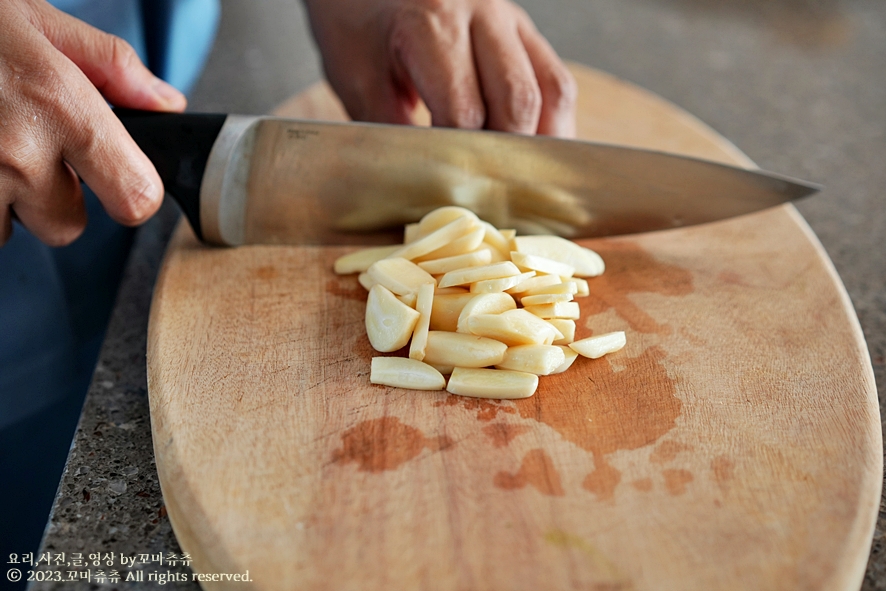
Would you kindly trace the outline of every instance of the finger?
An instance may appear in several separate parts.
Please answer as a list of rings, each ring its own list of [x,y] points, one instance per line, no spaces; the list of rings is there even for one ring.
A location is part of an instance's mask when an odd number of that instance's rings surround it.
[[[401,76],[410,80],[419,96],[423,99],[431,114],[432,124],[436,126],[478,129],[482,127],[486,118],[486,110],[481,93],[470,42],[469,22],[456,22],[458,17],[423,13],[409,13],[396,22],[392,30],[391,45],[393,56]]]
[[[163,196],[162,182],[153,165],[138,147],[117,118],[94,90],[90,92],[82,91],[81,96],[70,115],[71,119],[61,127],[68,132],[62,143],[62,156],[96,194],[111,218],[125,225],[137,225],[145,221],[159,209]]]
[[[518,24],[520,36],[532,65],[541,92],[542,102],[537,131],[540,134],[564,137],[574,137],[576,132],[576,113],[577,85],[573,76],[544,37],[540,35],[533,25],[526,20]]]
[[[57,86],[49,95],[52,103],[48,108],[52,125],[47,128],[45,142],[60,153],[61,159],[68,163],[96,194],[111,218],[125,225],[136,225],[148,219],[161,205],[163,194],[162,183],[153,165],[138,147],[80,67],[53,47],[49,39],[35,40],[35,44],[45,44],[49,51],[43,51],[49,61],[46,67],[55,73],[46,79]],[[108,42],[111,38],[73,19],[70,24],[89,39],[77,41],[68,33],[55,31],[55,36],[60,45],[72,51],[76,58],[78,49],[98,52],[95,59],[125,70],[124,64],[130,63],[125,49]],[[151,102],[144,87],[140,90],[126,72],[121,71],[119,84],[112,79],[106,81],[105,88],[111,90],[109,98],[122,99],[115,92],[129,93],[127,105],[148,108],[161,107]],[[69,18],[58,11],[44,10],[40,24],[48,30]],[[136,77],[152,76],[135,59]],[[117,57],[102,55],[100,51],[116,46]],[[81,57],[90,57],[84,52]]]
[[[86,212],[79,180],[73,170],[63,162],[59,162],[57,166],[40,175],[37,184],[27,187],[28,198],[17,198],[12,206],[12,210],[22,224],[41,241],[50,246],[63,246],[71,243],[81,234],[86,225]]]
[[[184,111],[187,101],[183,94],[167,83],[156,77],[143,65],[133,48],[123,39],[103,32],[46,4],[37,14],[38,23],[47,39],[79,68],[108,101],[117,106],[140,109],[166,111]]]
[[[352,120],[396,124],[412,124],[411,115],[417,103],[417,96],[414,89],[408,83],[396,78],[394,73],[377,66],[384,63],[379,60],[372,63],[358,64],[349,61],[338,67],[327,65],[328,78]]]
[[[542,102],[542,98],[532,65],[518,33],[516,21],[503,16],[501,10],[491,10],[479,15],[473,24],[472,33],[476,63],[488,112],[486,127],[493,130],[531,134],[535,133],[538,125]]]

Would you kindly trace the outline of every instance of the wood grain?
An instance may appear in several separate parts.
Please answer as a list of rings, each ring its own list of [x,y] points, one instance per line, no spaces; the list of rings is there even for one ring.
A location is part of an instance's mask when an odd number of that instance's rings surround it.
[[[814,235],[791,205],[703,227],[587,242],[607,261],[607,273],[591,281],[592,296],[583,300],[579,335],[626,329],[628,347],[600,361],[581,359],[565,374],[543,378],[534,398],[513,402],[485,401],[372,386],[367,382],[371,349],[363,331],[365,293],[353,277],[335,277],[331,263],[349,248],[252,246],[228,250],[202,247],[182,225],[170,246],[154,295],[148,342],[148,375],[154,445],[165,501],[179,541],[201,572],[242,573],[248,569],[254,589],[438,589],[445,590],[592,589],[857,589],[861,582],[880,497],[882,440],[872,369],[855,314],[839,279]],[[679,152],[750,166],[750,161],[717,133],[660,98],[599,72],[574,66],[580,89],[579,136]],[[282,106],[280,112],[304,117],[343,118],[343,110],[320,84]]]

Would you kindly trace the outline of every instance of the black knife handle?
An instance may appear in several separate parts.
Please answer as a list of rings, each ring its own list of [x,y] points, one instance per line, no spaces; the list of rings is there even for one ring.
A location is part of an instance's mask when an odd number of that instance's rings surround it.
[[[211,149],[227,117],[223,114],[188,113],[162,113],[120,108],[115,107],[114,111],[134,140],[155,166],[164,184],[165,190],[176,200],[198,238],[203,239],[200,217],[200,187]]]

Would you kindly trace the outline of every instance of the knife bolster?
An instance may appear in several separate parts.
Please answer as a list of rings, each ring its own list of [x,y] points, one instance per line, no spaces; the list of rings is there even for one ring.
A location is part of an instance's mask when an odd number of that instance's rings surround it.
[[[248,188],[257,123],[262,117],[253,116],[229,115],[220,131],[209,156],[200,192],[200,210],[203,238],[207,243],[228,246],[244,245]]]

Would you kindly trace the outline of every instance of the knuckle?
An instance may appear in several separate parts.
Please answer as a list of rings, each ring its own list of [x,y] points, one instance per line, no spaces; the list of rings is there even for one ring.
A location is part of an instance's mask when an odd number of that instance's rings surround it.
[[[118,221],[123,224],[131,226],[140,224],[153,214],[159,205],[156,188],[149,180],[140,180],[125,189],[119,200],[116,215]]]
[[[578,89],[576,81],[572,74],[565,68],[559,68],[549,72],[545,79],[544,99],[553,108],[557,110],[569,110],[573,109],[576,103],[578,94]]]
[[[455,94],[449,105],[448,111],[446,115],[446,121],[440,123],[444,124],[442,125],[466,129],[479,129],[483,127],[485,121],[486,115],[485,109],[482,103],[466,96]]]
[[[449,0],[417,0],[412,4],[416,9],[422,13],[430,15],[442,14],[448,12],[452,9],[452,2]]]
[[[460,25],[460,20],[453,10],[451,3],[447,0],[421,0],[403,7],[392,16],[389,37],[391,48],[394,52],[401,51],[410,52],[418,48],[434,44],[444,47],[451,47],[458,39],[466,34],[466,29]]]
[[[108,145],[107,138],[104,138],[100,127],[85,121],[83,116],[79,113],[74,111],[68,111],[59,117],[60,122],[59,133],[62,137],[60,143],[65,151],[86,157],[100,157],[99,153]]]
[[[522,80],[512,81],[507,85],[506,98],[504,105],[504,119],[516,127],[523,128],[529,126],[534,126],[537,122],[542,108],[542,96],[539,87],[535,81]]]
[[[19,129],[10,136],[4,135],[2,141],[5,149],[0,152],[0,183],[5,194],[0,196],[0,201],[15,202],[20,195],[28,195],[40,192],[42,186],[46,183],[45,179],[51,175],[52,160],[53,154],[50,147],[43,145],[38,134],[31,134]]]
[[[0,157],[0,172],[6,177],[21,185],[27,186],[33,183],[39,176],[44,165],[41,147],[31,138],[24,137],[4,138],[5,149]]]
[[[116,75],[120,75],[131,70],[140,61],[135,51],[130,44],[121,38],[110,34],[105,34],[104,39],[107,44],[107,59],[109,64]]]
[[[392,52],[411,52],[422,43],[439,36],[440,23],[433,13],[415,7],[399,12],[393,16],[389,38]]]

